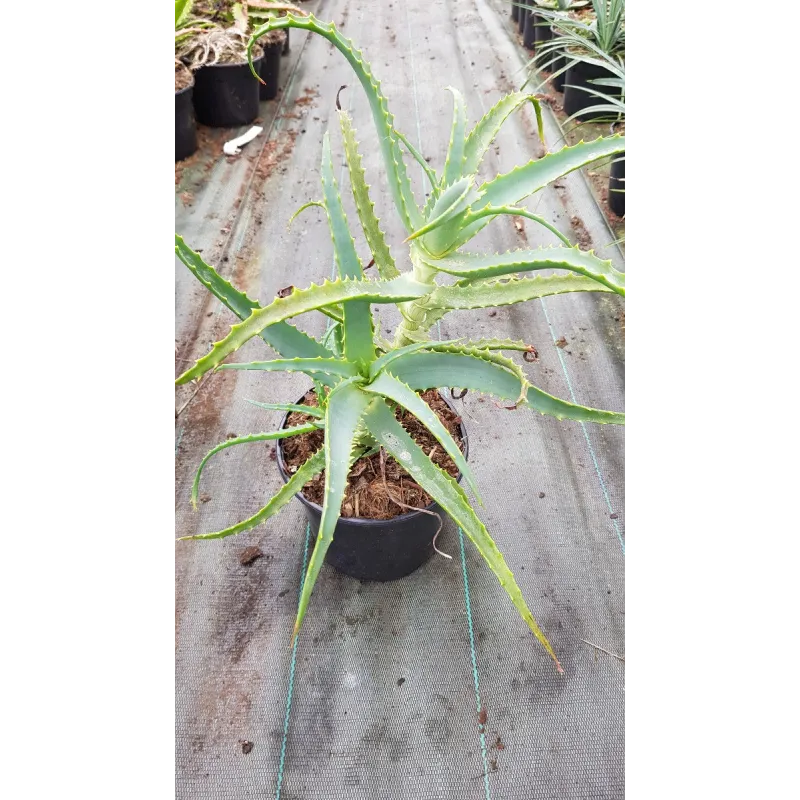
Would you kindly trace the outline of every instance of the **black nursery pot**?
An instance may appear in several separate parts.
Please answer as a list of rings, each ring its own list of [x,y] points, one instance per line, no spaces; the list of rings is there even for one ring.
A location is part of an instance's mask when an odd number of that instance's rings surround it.
[[[204,66],[195,72],[194,105],[197,121],[202,124],[212,127],[235,127],[251,123],[259,115],[259,82],[251,72],[248,62],[238,64],[219,64]],[[253,60],[255,71],[260,72],[262,57]]]
[[[439,527],[439,520],[430,514],[415,511],[386,520],[341,517],[336,526],[333,540],[325,556],[325,562],[344,574],[363,580],[390,581],[410,575],[434,555],[433,540]],[[296,496],[302,504],[315,539],[321,522],[322,507],[307,500],[300,491]],[[282,480],[287,483],[289,478],[280,443],[277,449],[277,461]],[[462,422],[461,431],[464,458],[468,458],[468,442],[466,430]],[[441,515],[443,522],[446,515],[438,504],[432,503],[426,509]],[[449,399],[443,396],[448,407],[457,413]],[[281,424],[282,428],[286,426],[287,412]]]
[[[195,119],[192,101],[193,84],[181,90],[175,92],[175,158],[176,162],[184,159],[193,154],[197,149],[197,139]]]
[[[261,79],[266,83],[259,85],[259,100],[265,101],[274,99],[278,95],[281,58],[283,45],[280,41],[270,45],[263,45],[264,53],[261,63],[260,72]]]
[[[289,41],[290,29],[286,27],[285,31],[286,37],[282,49],[282,55],[288,55],[290,51],[290,45]]]
[[[538,15],[532,11],[528,11],[525,18],[523,32],[522,42],[524,47],[531,50],[534,50],[535,42],[535,37],[536,23],[539,19]]]
[[[619,216],[624,216],[625,212],[625,160],[624,155],[616,156],[617,160],[613,161],[611,165],[609,182],[608,203],[609,207],[613,213]]]
[[[613,78],[614,74],[604,67],[582,61],[577,61],[565,72],[564,103],[564,110],[568,116],[602,102],[597,96],[576,87],[584,87],[610,95],[619,94],[619,91],[611,87],[599,86],[588,81],[600,78]],[[608,116],[608,112],[590,112],[588,113],[578,113],[578,119],[584,120],[601,119]]]
[[[551,81],[553,87],[556,91],[563,92],[566,79],[566,71],[564,71],[552,78]],[[566,58],[560,55],[554,62],[550,68],[549,67],[551,74],[555,75],[555,73],[564,68],[568,62]]]
[[[544,42],[553,38],[553,32],[551,27],[546,24],[546,19],[537,14],[534,14],[535,19],[534,36],[535,44],[533,45],[537,48],[539,44]]]
[[[518,0],[512,0],[511,13],[511,18],[513,22],[518,22],[519,16],[519,12],[520,10],[517,4]]]
[[[522,1],[524,5],[519,8],[518,21],[518,30],[520,34],[524,33],[525,24],[528,17],[530,13],[530,9],[525,2],[525,0]]]

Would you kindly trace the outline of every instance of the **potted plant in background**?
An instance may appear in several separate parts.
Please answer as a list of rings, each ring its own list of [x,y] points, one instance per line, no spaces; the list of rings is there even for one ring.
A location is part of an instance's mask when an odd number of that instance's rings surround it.
[[[288,53],[289,41],[288,29],[271,31],[262,38],[259,43],[263,47],[264,57],[261,65],[260,76],[263,82],[260,89],[260,97],[262,101],[274,99],[278,95],[281,54]],[[248,0],[247,5],[248,14],[251,26],[260,26],[271,20],[290,12],[301,17],[307,13],[293,5],[265,0]]]
[[[594,121],[609,121],[612,134],[619,132],[624,133],[625,117],[625,69],[624,62],[619,62],[609,56],[598,59],[603,62],[611,76],[592,79],[584,90],[593,100],[592,104],[578,112],[583,115],[590,115]],[[624,152],[611,161],[607,201],[612,212],[621,217],[625,215],[625,157]],[[565,124],[570,122],[579,115],[575,114],[565,120]]]
[[[299,15],[304,15],[308,13],[294,5],[268,0],[248,0],[247,5],[248,13],[253,25],[260,25],[273,18],[290,12]],[[288,54],[290,49],[289,34],[289,28],[279,33],[284,33],[283,45],[280,51],[282,55]],[[262,39],[261,43],[266,52],[269,44],[268,39]],[[270,80],[266,75],[262,75],[268,84]]]
[[[590,0],[533,0],[533,8],[530,21],[532,41],[531,49],[538,50],[539,46],[554,36],[550,20],[539,13],[541,9],[552,11],[558,11],[569,16],[581,9],[585,9],[589,6]]]
[[[179,161],[186,158],[196,151],[197,147],[196,127],[192,101],[192,92],[194,81],[191,72],[176,58],[175,63],[175,160]]]
[[[595,98],[590,91],[593,81],[617,78],[616,72],[608,65],[621,66],[624,62],[624,0],[591,0],[595,19],[588,20],[561,12],[542,8],[538,13],[545,19],[550,20],[553,37],[537,46],[537,55],[531,66],[545,70],[552,69],[551,81],[563,75],[564,109],[567,114],[586,121],[601,118],[602,113],[590,109],[595,103]],[[608,85],[606,95],[616,95],[616,88]]]
[[[518,25],[518,32],[524,36],[525,25],[531,9],[532,0],[519,0]]]
[[[192,0],[175,0],[175,39],[176,47],[175,70],[175,160],[179,161],[194,153],[197,148],[196,126],[193,108],[193,93],[194,79],[191,73],[177,57],[177,47],[193,34],[209,26],[207,22],[192,16],[193,5]]]
[[[194,107],[198,122],[213,127],[235,127],[251,123],[259,115],[259,83],[254,80],[247,62],[248,26],[247,15],[241,3],[235,3],[232,8],[233,24],[227,28],[208,19],[210,26],[195,32],[182,41],[179,47],[178,56],[195,74]],[[255,61],[260,67],[263,54],[260,45],[255,52]]]
[[[481,553],[530,629],[559,666],[555,653],[533,617],[512,574],[457,479],[459,473],[477,497],[479,492],[466,459],[465,432],[433,390],[446,385],[483,392],[559,419],[623,424],[623,414],[584,407],[555,398],[532,385],[521,366],[502,352],[520,352],[533,361],[536,350],[524,342],[492,339],[441,341],[430,339],[430,328],[452,310],[494,307],[572,291],[624,292],[624,277],[607,261],[571,245],[550,223],[516,204],[564,174],[622,151],[625,142],[620,135],[566,148],[477,185],[475,176],[484,156],[509,114],[531,102],[541,131],[541,111],[534,97],[518,91],[503,98],[468,132],[464,99],[454,88],[454,120],[446,161],[439,174],[397,129],[372,69],[332,24],[290,14],[255,30],[248,49],[253,52],[258,38],[279,27],[299,27],[324,37],[345,56],[367,95],[394,204],[406,231],[411,271],[399,271],[375,217],[352,123],[346,112],[338,110],[343,144],[355,206],[373,260],[366,267],[359,259],[339,195],[328,133],[324,137],[321,171],[323,197],[300,208],[324,207],[333,241],[337,278],[302,289],[294,287],[263,306],[235,289],[177,235],[177,256],[242,322],[176,380],[182,385],[216,369],[304,372],[314,387],[300,402],[262,405],[287,412],[281,429],[225,440],[202,460],[192,492],[196,499],[202,467],[219,450],[249,442],[277,440],[295,443],[306,437],[305,446],[280,451],[284,466],[294,457],[293,470],[284,468],[285,485],[254,516],[224,530],[185,538],[221,538],[249,530],[270,518],[295,495],[321,488],[315,510],[307,496],[304,504],[319,532],[303,584],[294,633],[298,633],[322,564],[330,553],[334,564],[349,564],[346,550],[373,547],[373,556],[398,544],[412,569],[432,554],[439,524],[424,525],[439,509],[451,517]],[[392,543],[393,520],[362,520],[361,536],[343,532],[355,518],[345,503],[357,504],[359,470],[371,469],[382,485],[401,472],[419,490],[416,502],[407,502],[387,487],[385,495],[401,516],[409,512],[419,535]],[[560,241],[557,246],[486,255],[461,250],[486,224],[505,214],[521,215],[542,225]],[[371,304],[395,304],[403,317],[391,343],[378,334],[372,318]],[[280,356],[274,360],[245,363],[222,362],[258,335]],[[406,152],[420,163],[432,187],[424,208],[416,206],[405,166]],[[317,340],[289,324],[288,320],[313,311],[328,317],[327,333]],[[367,279],[363,271],[374,263],[378,279]],[[457,276],[453,285],[438,282],[441,277]],[[562,274],[534,274],[555,269]]]

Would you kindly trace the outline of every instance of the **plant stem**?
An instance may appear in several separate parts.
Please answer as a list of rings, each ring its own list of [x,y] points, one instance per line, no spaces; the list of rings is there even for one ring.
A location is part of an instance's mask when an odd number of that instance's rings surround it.
[[[401,312],[403,319],[396,332],[394,344],[395,347],[403,347],[416,341],[420,333],[426,333],[430,325],[426,323],[427,310],[426,305],[428,294],[418,300],[402,303],[398,306]],[[434,277],[437,272],[422,261],[420,251],[416,245],[412,245],[410,254],[415,281],[429,286],[432,293],[436,287]],[[411,335],[416,333],[416,337]]]

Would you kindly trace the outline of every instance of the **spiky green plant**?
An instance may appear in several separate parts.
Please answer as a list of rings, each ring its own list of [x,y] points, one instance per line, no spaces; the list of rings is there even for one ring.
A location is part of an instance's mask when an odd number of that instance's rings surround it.
[[[249,48],[268,31],[289,27],[302,28],[325,37],[346,57],[365,90],[377,131],[394,203],[407,233],[411,271],[399,272],[374,212],[350,116],[340,109],[338,115],[355,207],[379,277],[367,279],[345,216],[333,168],[329,135],[324,135],[321,166],[322,200],[305,204],[324,207],[332,236],[337,279],[290,292],[262,307],[224,280],[177,236],[177,256],[207,288],[243,321],[176,381],[182,385],[214,369],[304,372],[315,382],[320,409],[309,425],[228,440],[212,450],[203,462],[224,447],[297,435],[317,427],[325,429],[325,445],[305,462],[264,508],[248,519],[221,531],[186,538],[220,538],[248,530],[270,518],[315,476],[325,470],[324,503],[318,538],[308,566],[294,629],[297,636],[322,562],[333,538],[351,465],[361,456],[382,446],[459,526],[478,549],[530,628],[561,670],[553,650],[532,615],[506,562],[472,507],[464,489],[430,460],[396,420],[394,411],[399,405],[425,425],[453,460],[478,498],[474,477],[459,448],[418,392],[437,387],[457,387],[486,393],[559,419],[622,424],[624,414],[584,407],[558,399],[533,386],[520,366],[501,351],[531,351],[529,344],[507,340],[432,341],[429,328],[450,310],[492,307],[574,291],[613,292],[624,296],[624,276],[593,253],[574,248],[547,222],[515,204],[566,173],[625,149],[621,136],[562,149],[479,185],[475,177],[484,155],[508,115],[530,101],[542,125],[539,106],[534,97],[518,92],[503,98],[468,132],[463,96],[454,89],[455,114],[447,157],[441,173],[436,172],[396,128],[379,83],[360,53],[330,24],[292,14],[269,22],[254,33]],[[504,213],[524,216],[541,224],[563,241],[559,246],[485,255],[459,250],[487,224]],[[376,335],[370,308],[372,304],[396,304],[403,318],[392,345]],[[281,356],[269,361],[222,364],[223,360],[258,335]],[[421,163],[431,184],[431,196],[422,209],[416,204],[406,170],[405,149]],[[316,340],[287,321],[312,310],[323,313],[332,321],[325,336]],[[439,275],[456,275],[457,283],[448,286],[437,283]],[[525,275],[554,268],[567,274]],[[192,496],[197,497],[198,473]]]
[[[550,70],[558,61],[562,65],[553,72],[552,78],[564,72],[579,60],[607,68],[624,82],[624,72],[620,76],[619,71],[624,69],[625,35],[625,0],[592,0],[594,18],[589,21],[576,18],[561,11],[542,8],[537,11],[544,22],[553,28],[553,37],[539,44],[535,57],[528,63],[529,70]],[[606,86],[617,88],[616,81]]]
[[[214,26],[210,21],[193,15],[194,5],[194,0],[175,0],[175,40],[176,48],[182,43],[199,33]]]

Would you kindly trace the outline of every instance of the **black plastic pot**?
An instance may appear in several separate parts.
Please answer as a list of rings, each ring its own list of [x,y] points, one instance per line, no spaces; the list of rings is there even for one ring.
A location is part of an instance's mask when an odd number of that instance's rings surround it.
[[[611,165],[608,196],[608,204],[611,211],[618,216],[624,216],[625,212],[625,161],[624,154],[616,157],[618,160],[613,161]]]
[[[534,38],[535,42],[534,47],[538,47],[540,43],[542,43],[553,38],[553,32],[551,27],[546,23],[546,19],[538,14],[534,14]]]
[[[193,154],[197,149],[197,139],[195,118],[192,101],[193,84],[181,90],[175,92],[175,160],[180,161]]]
[[[613,73],[604,67],[599,66],[582,61],[576,61],[566,72],[564,94],[564,110],[568,116],[602,102],[597,96],[585,91],[579,87],[584,87],[610,95],[619,94],[619,92],[612,87],[599,86],[589,81],[599,78],[614,78]],[[601,119],[609,116],[608,112],[590,112],[588,113],[578,113],[578,119],[585,120]]]
[[[259,82],[251,72],[247,62],[239,64],[219,64],[202,67],[195,72],[194,105],[197,121],[202,124],[212,127],[235,127],[251,123],[259,115]],[[253,60],[255,71],[260,72],[262,56]]]
[[[522,39],[523,46],[528,49],[534,50],[535,42],[535,28],[537,20],[539,19],[537,14],[532,11],[528,11],[525,19]]]
[[[513,22],[518,22],[519,16],[519,12],[520,10],[517,4],[517,0],[512,0],[511,13],[511,18]]]
[[[356,518],[340,518],[335,528],[333,540],[325,556],[325,562],[341,572],[361,580],[390,581],[409,575],[430,559],[434,555],[433,540],[439,527],[439,520],[430,514],[415,511],[387,520]],[[315,540],[321,520],[322,507],[306,499],[300,491],[296,496],[302,504]],[[280,444],[277,449],[277,461],[282,480],[287,483],[289,477]],[[468,442],[466,430],[462,422],[461,433],[464,444],[463,457],[468,458]],[[426,510],[438,513],[444,521],[445,514],[438,504],[431,503]],[[457,413],[449,399],[442,396],[450,409]],[[287,413],[280,426],[286,427]]]
[[[552,78],[551,81],[553,87],[556,91],[563,92],[566,79],[566,71],[564,71]],[[566,58],[560,55],[554,62],[550,68],[549,67],[551,74],[555,75],[555,73],[567,66],[568,62]]]
[[[528,7],[524,0],[522,0],[523,5],[521,5],[519,9],[518,20],[518,30],[520,34],[523,34],[526,20],[530,13],[530,7]]]
[[[290,47],[289,38],[290,29],[286,27],[285,31],[286,37],[282,49],[282,55],[288,55],[290,51]]]
[[[281,54],[283,45],[280,41],[270,45],[263,45],[264,53],[259,74],[265,83],[259,85],[259,100],[265,101],[274,99],[278,95],[281,58]]]

